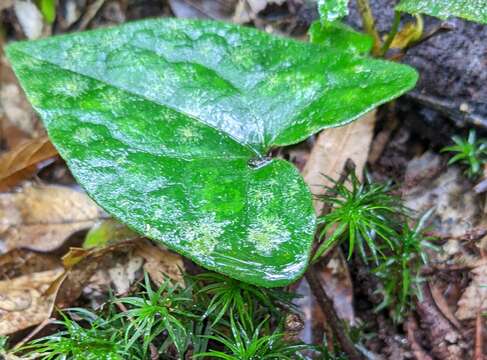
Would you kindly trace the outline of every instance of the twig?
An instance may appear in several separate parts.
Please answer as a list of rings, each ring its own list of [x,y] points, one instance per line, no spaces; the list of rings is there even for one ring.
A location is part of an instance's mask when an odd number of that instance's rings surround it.
[[[81,19],[77,27],[77,31],[81,31],[87,28],[87,27],[97,14],[104,4],[106,0],[95,0],[94,2],[90,4],[87,10]]]
[[[478,194],[479,194],[483,193],[487,191],[487,178],[484,179],[476,185],[475,184],[474,191]]]
[[[391,29],[385,41],[380,50],[379,55],[380,57],[384,57],[398,32],[401,20],[401,13],[397,11],[395,11],[393,23],[391,27]]]
[[[483,354],[483,320],[482,312],[479,310],[477,314],[476,321],[475,345],[475,347],[474,360],[485,360],[485,358]]]
[[[406,97],[426,106],[430,107],[444,115],[455,122],[457,126],[464,127],[466,122],[469,126],[470,125],[487,129],[487,118],[476,112],[464,112],[460,110],[460,105],[453,101],[440,99],[432,95],[428,95],[419,91],[411,91],[406,96]]]
[[[424,350],[421,345],[417,342],[415,334],[417,333],[419,327],[415,318],[411,314],[407,321],[406,326],[408,340],[414,355],[417,360],[432,360],[431,356],[428,355]]]
[[[158,360],[159,358],[158,352],[157,349],[154,344],[150,343],[150,346],[151,360]]]
[[[406,51],[424,42],[433,37],[442,33],[451,31],[456,29],[456,28],[452,23],[448,22],[443,22],[436,26],[426,33],[417,41],[412,44],[405,49]]]
[[[360,360],[362,357],[349,337],[344,327],[335,310],[333,303],[324,290],[320,282],[316,263],[309,266],[305,275],[311,290],[328,324],[341,346],[342,350],[346,352],[350,360]],[[343,184],[351,172],[355,170],[355,165],[351,159],[347,159],[342,173],[336,183]],[[320,235],[323,225],[318,227],[315,236],[315,246],[312,252],[312,258],[313,258],[321,243]],[[325,203],[321,211],[322,216],[330,212],[332,208],[332,204]],[[335,253],[335,247],[332,247],[323,259],[327,263],[331,258],[330,254]],[[336,192],[335,188],[329,188],[326,195],[332,195]]]
[[[405,48],[399,52],[387,58],[390,60],[395,61],[400,61],[407,53],[410,49],[415,47],[425,42],[431,38],[445,32],[447,32],[457,29],[452,23],[446,22],[442,22],[442,23],[434,27],[426,33],[424,33],[418,40],[411,43]]]
[[[374,41],[373,49],[372,53],[376,56],[380,56],[381,46],[382,48],[382,42],[379,34],[375,26],[375,19],[372,12],[369,1],[367,0],[357,0],[357,5],[362,18],[363,27],[366,32],[373,37]]]
[[[50,324],[56,319],[53,318],[48,318],[34,328],[28,335],[15,345],[14,349],[18,349],[28,342],[45,327]]]
[[[330,325],[342,349],[348,356],[350,360],[362,360],[362,357],[349,337],[341,321],[337,315],[332,301],[325,292],[320,282],[317,274],[316,265],[311,265],[308,269],[305,275],[311,290],[317,301],[322,311]]]
[[[454,325],[457,330],[461,331],[462,329],[461,325],[451,310],[445,298],[439,288],[432,283],[433,282],[428,282],[428,284],[433,300],[437,307],[446,319],[449,320],[452,325]]]

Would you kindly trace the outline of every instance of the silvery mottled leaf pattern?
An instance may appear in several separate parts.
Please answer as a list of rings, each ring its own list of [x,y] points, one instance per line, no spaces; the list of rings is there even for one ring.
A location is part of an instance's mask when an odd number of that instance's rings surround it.
[[[248,282],[264,286],[282,286],[296,279],[306,268],[315,227],[315,218],[309,190],[294,165],[280,159],[267,159],[266,155],[271,148],[295,143],[324,128],[345,124],[372,108],[401,94],[414,86],[417,76],[415,70],[403,65],[352,55],[349,51],[272,36],[254,29],[218,22],[170,19],[159,19],[130,23],[119,27],[54,37],[36,41],[15,43],[7,48],[7,54],[31,102],[42,118],[53,142],[79,182],[103,208],[138,232],[162,243],[205,267]]]

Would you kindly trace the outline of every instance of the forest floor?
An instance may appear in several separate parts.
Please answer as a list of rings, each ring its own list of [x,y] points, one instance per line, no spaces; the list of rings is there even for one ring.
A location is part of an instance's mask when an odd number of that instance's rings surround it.
[[[487,219],[484,194],[476,186],[482,179],[475,182],[468,179],[460,166],[447,166],[449,155],[440,152],[454,134],[466,136],[466,129],[456,128],[453,122],[437,133],[426,123],[421,124],[425,111],[434,111],[403,97],[367,115],[361,120],[345,127],[327,131],[298,145],[281,149],[278,155],[295,163],[309,184],[316,185],[321,173],[337,179],[347,159],[354,160],[359,173],[365,171],[376,181],[392,181],[406,206],[419,214],[435,207],[429,232],[439,250],[430,252],[430,263],[423,268],[422,299],[416,301],[415,310],[398,326],[387,311],[373,311],[382,300],[374,290],[374,280],[360,262],[347,262],[341,250],[335,251],[319,272],[327,294],[333,300],[338,316],[360,333],[360,344],[371,359],[482,359],[486,350],[484,314],[487,310]],[[128,234],[82,192],[63,161],[52,147],[38,118],[27,101],[6,59],[0,51],[0,335],[9,335],[12,345],[46,332],[56,308],[77,307],[96,308],[106,301],[110,293],[128,294],[146,271],[157,284],[167,277],[182,282],[180,268],[195,268],[178,255],[156,246],[147,240],[130,241],[132,234]],[[0,3],[0,49],[7,42],[26,38],[26,33],[37,32],[43,36],[108,26],[146,17],[203,17],[253,25],[265,31],[304,39],[314,13],[298,11],[299,1],[271,0],[252,1],[253,6],[235,1],[135,0],[64,0],[59,2],[56,20],[53,25],[47,25],[27,10],[17,13],[11,0]],[[303,296],[297,301],[302,312],[303,328],[299,336],[306,342],[321,342],[325,320],[304,279],[291,287]],[[96,250],[80,249],[88,231],[98,237],[103,231],[116,234],[127,241]]]

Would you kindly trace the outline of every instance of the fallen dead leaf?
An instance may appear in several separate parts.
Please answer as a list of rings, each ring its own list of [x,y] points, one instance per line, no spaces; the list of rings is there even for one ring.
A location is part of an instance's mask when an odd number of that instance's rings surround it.
[[[159,286],[163,284],[167,278],[169,278],[178,284],[183,285],[184,283],[183,275],[184,265],[181,256],[166,249],[160,246],[155,245],[146,240],[140,240],[135,250],[135,255],[139,256],[145,260],[143,268],[151,277],[152,281]]]
[[[26,133],[17,127],[11,124],[5,116],[0,116],[0,139],[2,146],[6,149],[12,149],[26,141],[30,139],[27,133]]]
[[[13,0],[3,0],[0,4],[0,11],[4,10],[12,6],[13,6]]]
[[[235,12],[232,21],[236,23],[242,24],[247,23],[257,18],[258,14],[264,10],[265,10],[268,5],[273,4],[281,5],[287,0],[239,0],[236,6]]]
[[[107,219],[96,224],[88,233],[83,244],[84,248],[100,248],[105,246],[136,239],[137,244],[133,253],[129,261],[121,262],[117,262],[113,268],[108,269],[108,274],[98,274],[101,280],[110,278],[118,293],[124,293],[133,281],[133,275],[138,269],[139,259],[141,260],[140,264],[156,284],[161,286],[168,277],[175,282],[180,284],[184,284],[183,277],[181,271],[184,267],[182,259],[178,254],[171,252],[162,246],[158,246],[143,238],[131,230],[125,225],[113,219]]]
[[[4,78],[8,79],[14,76],[11,72],[10,68],[7,68],[6,64],[2,62],[2,78],[3,82],[0,91],[0,109],[11,124],[29,135],[36,135],[36,128],[38,123],[33,111],[21,89],[17,82],[7,82]]]
[[[56,281],[64,274],[64,269],[60,266],[59,268],[42,272],[25,275],[9,280],[0,281],[0,336],[8,335],[20,330],[36,325],[44,321],[50,317],[54,306],[57,291],[56,286]]]
[[[319,273],[322,280],[321,282],[327,294],[332,300],[338,316],[343,320],[347,321],[348,325],[355,326],[355,314],[353,306],[353,286],[350,274],[345,257],[341,251],[338,251],[335,257],[334,255],[326,266],[321,269]]]
[[[184,266],[182,258],[177,254],[173,253],[166,249],[153,244],[149,241],[143,238],[127,241],[122,241],[117,244],[111,244],[109,252],[104,248],[93,249],[89,252],[84,254],[79,250],[72,249],[73,253],[67,257],[78,260],[82,257],[88,257],[83,266],[73,265],[73,269],[88,269],[93,270],[94,262],[97,266],[93,276],[89,279],[87,287],[84,291],[100,293],[107,293],[111,287],[116,294],[123,294],[127,293],[132,285],[142,275],[142,270],[146,271],[157,286],[162,285],[168,278],[176,283],[183,285],[184,281],[182,273]],[[88,273],[84,270],[81,275],[84,276]]]
[[[0,280],[6,280],[18,277],[30,273],[36,273],[50,270],[57,268],[62,267],[61,261],[55,256],[48,254],[44,254],[24,249],[16,249],[0,255]]]
[[[440,289],[433,283],[429,281],[429,286],[431,293],[433,299],[438,308],[444,316],[447,319],[459,330],[463,330],[461,325],[453,313],[448,304]]]
[[[46,252],[56,249],[72,234],[83,229],[90,228],[98,220],[106,215],[85,193],[61,186],[38,186],[27,184],[17,192],[0,194],[0,235],[4,242],[3,247],[5,251],[17,248],[26,248]]]
[[[179,282],[183,281],[179,270],[184,267],[180,256],[151,244],[148,240],[139,238],[134,240],[119,242],[105,247],[92,249],[72,248],[63,258],[63,263],[49,255],[27,250],[15,250],[0,256],[0,336],[10,334],[22,329],[42,323],[51,317],[54,306],[64,308],[72,305],[86,289],[98,289],[105,293],[105,301],[112,288],[118,295],[127,293],[136,280],[141,278],[143,264],[156,283],[162,283],[165,276]]]
[[[304,169],[302,173],[306,183],[310,186],[312,193],[316,195],[323,194],[326,190],[323,186],[332,186],[331,182],[322,175],[324,174],[334,179],[338,179],[348,158],[355,162],[357,177],[361,178],[367,159],[370,146],[373,137],[375,122],[376,111],[374,110],[362,116],[362,118],[345,126],[325,130],[319,135]],[[322,207],[321,202],[315,200],[315,210],[319,213]]]
[[[487,261],[484,261],[475,268],[471,270],[472,278],[470,283],[463,293],[458,303],[458,308],[455,314],[457,318],[461,320],[476,319],[478,312],[487,312]]]
[[[57,151],[49,140],[47,136],[43,136],[43,137],[26,141],[20,144],[16,147],[0,157],[0,191],[4,191],[31,176],[36,172],[38,163],[53,157],[57,155]]]
[[[135,281],[137,279],[136,275],[142,267],[144,261],[141,257],[137,256],[128,256],[125,262],[117,262],[111,267],[107,271],[112,284],[113,284],[115,290],[115,294],[127,294],[131,286]]]
[[[216,1],[188,0],[169,0],[169,5],[176,16],[180,18],[209,18],[213,19],[226,20],[230,19],[234,12],[237,0]]]
[[[107,269],[115,265],[114,258],[118,256],[117,254],[130,252],[135,246],[135,241],[122,242],[106,247],[95,249],[71,248],[67,254],[63,258],[63,263],[66,270],[66,278],[60,288],[58,294],[56,301],[56,306],[63,308],[71,305],[81,294],[83,290],[88,284],[91,278],[101,269]]]
[[[471,184],[462,176],[461,171],[458,167],[449,167],[447,171],[437,175],[439,159],[438,155],[427,152],[420,157],[413,159],[408,165],[406,173],[406,183],[409,187],[403,190],[404,205],[419,214],[423,213],[430,209],[436,208],[432,220],[435,231],[453,237],[459,237],[478,225],[482,211],[478,197],[472,189]]]

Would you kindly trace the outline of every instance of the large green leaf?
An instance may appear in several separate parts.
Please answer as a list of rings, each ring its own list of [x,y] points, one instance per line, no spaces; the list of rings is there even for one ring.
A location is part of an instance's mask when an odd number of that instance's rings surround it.
[[[422,13],[444,19],[446,19],[452,16],[464,18],[468,20],[475,21],[481,23],[487,24],[487,4],[486,0],[401,0],[396,9],[400,11],[411,13]]]
[[[79,182],[102,207],[135,230],[189,257],[201,265],[245,281],[265,286],[279,286],[293,281],[305,270],[315,227],[315,217],[308,188],[293,165],[281,159],[267,159],[266,155],[271,148],[295,143],[324,128],[344,124],[374,107],[399,95],[415,85],[417,73],[407,66],[351,55],[349,51],[274,37],[257,30],[224,23],[168,19],[130,23],[119,27],[13,44],[7,48],[7,54],[31,102],[41,116],[52,140]]]

